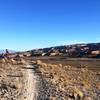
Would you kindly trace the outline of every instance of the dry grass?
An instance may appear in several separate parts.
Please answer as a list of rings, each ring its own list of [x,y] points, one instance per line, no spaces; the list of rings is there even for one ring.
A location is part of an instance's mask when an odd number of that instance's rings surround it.
[[[100,74],[99,72],[94,72],[85,67],[86,68],[82,67],[78,68],[76,66],[69,64],[64,64],[59,61],[59,63],[53,63],[53,64],[49,62],[49,63],[42,62],[41,60],[29,60],[25,61],[24,59],[19,60],[19,61],[13,59],[7,60],[3,59],[1,60],[0,61],[0,100],[32,100],[28,98],[30,98],[30,94],[33,94],[31,95],[36,96],[35,93],[38,94],[38,98],[33,99],[36,100],[99,100],[100,96],[99,97],[100,91],[100,78],[98,77]],[[27,66],[29,63],[34,66],[35,66],[34,71],[34,72],[37,77],[35,77],[31,74]],[[33,84],[37,84],[37,91],[34,90],[35,88],[31,86],[36,86]],[[36,79],[38,79],[38,84],[36,83]],[[34,82],[33,80],[32,76],[33,77],[34,77]],[[34,95],[33,93],[34,91]]]
[[[44,81],[46,81],[47,85],[46,83],[47,89],[44,91],[47,91],[47,97],[51,100],[70,100],[68,99],[72,98],[72,100],[80,98],[79,100],[87,100],[84,98],[91,98],[91,100],[95,100],[95,99],[99,100],[99,94],[100,92],[98,92],[99,90],[99,88],[96,88],[97,81],[99,81],[99,79],[96,75],[96,72],[91,71],[86,68],[76,68],[69,65],[64,65],[64,66],[61,64],[58,65],[50,64],[43,63],[42,61],[38,60],[37,61],[33,63],[37,64],[38,68],[38,69],[41,73],[41,75]]]
[[[29,70],[25,69],[22,68],[25,67],[27,68],[27,63],[26,65],[24,60],[22,61],[17,61],[10,59],[12,60],[8,60],[4,62],[1,62],[0,65],[0,100],[33,100],[33,95],[35,97],[35,94],[36,90],[35,92],[36,77],[34,76],[32,71],[28,69]],[[37,99],[34,99],[35,100]]]

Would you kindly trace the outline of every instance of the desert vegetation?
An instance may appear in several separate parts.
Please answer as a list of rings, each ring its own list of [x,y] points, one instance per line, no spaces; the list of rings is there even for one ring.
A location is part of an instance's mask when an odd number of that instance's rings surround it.
[[[99,100],[100,96],[100,71],[99,67],[100,63],[99,64],[99,59],[79,58],[67,58],[63,56],[56,56],[52,57],[48,56],[44,57],[45,56],[37,57],[31,57],[30,52],[20,53],[22,52],[18,53],[11,53],[13,54],[7,53],[7,55],[1,55],[0,58],[0,100]],[[92,70],[91,68],[92,65]]]
[[[42,81],[42,83],[41,83],[44,88],[42,88],[43,90],[39,90],[43,92],[44,90],[45,95],[44,99],[43,100],[74,100],[99,100],[100,89],[99,85],[98,85],[100,81],[99,82],[99,78],[95,72],[91,71],[86,68],[76,68],[73,66],[68,65],[64,66],[62,64],[56,65],[48,64],[44,63],[39,60],[37,60],[37,61],[33,63],[36,64],[38,66],[36,71],[41,75]],[[44,95],[40,96],[40,100],[44,97],[42,96]]]
[[[28,70],[24,68],[32,67],[26,63],[22,61],[24,60],[20,61],[20,62],[13,59],[9,60],[2,59],[0,63],[0,100],[36,100],[36,86],[35,88],[36,82],[36,77],[32,71],[33,70],[28,69]]]

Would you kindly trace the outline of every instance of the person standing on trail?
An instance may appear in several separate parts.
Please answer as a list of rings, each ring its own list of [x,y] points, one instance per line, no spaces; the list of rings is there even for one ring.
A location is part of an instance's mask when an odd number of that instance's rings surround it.
[[[7,48],[6,50],[6,54],[9,54],[9,52]]]
[[[9,58],[9,52],[7,48],[5,51],[5,55],[4,55],[8,60]]]

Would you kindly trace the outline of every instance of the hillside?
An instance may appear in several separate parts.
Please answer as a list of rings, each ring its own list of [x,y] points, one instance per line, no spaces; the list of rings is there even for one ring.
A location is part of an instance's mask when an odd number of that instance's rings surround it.
[[[78,58],[76,57],[83,58],[100,58],[100,43],[92,43],[88,44],[77,44],[69,45],[59,46],[47,48],[39,49],[34,49],[30,51],[26,51],[29,52],[31,53],[31,56],[64,56],[74,58]]]
[[[100,43],[90,43],[88,44],[76,44],[70,45],[58,46],[46,48],[34,49],[26,51],[18,52],[12,51],[14,50],[9,50],[9,54],[10,52],[9,56],[12,56],[10,57],[18,55],[21,57],[46,57],[44,56],[49,57],[56,57],[61,56],[59,57],[74,58],[100,58]],[[1,50],[1,53],[5,53],[5,50]]]

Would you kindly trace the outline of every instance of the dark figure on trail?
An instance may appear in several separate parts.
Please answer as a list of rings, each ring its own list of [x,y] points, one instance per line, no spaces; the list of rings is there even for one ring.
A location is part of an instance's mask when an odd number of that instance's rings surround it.
[[[9,59],[9,52],[7,48],[4,56],[8,59]]]
[[[7,48],[6,50],[6,54],[9,54],[9,52]]]

